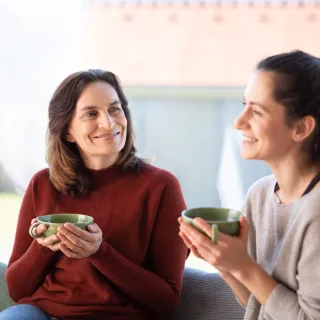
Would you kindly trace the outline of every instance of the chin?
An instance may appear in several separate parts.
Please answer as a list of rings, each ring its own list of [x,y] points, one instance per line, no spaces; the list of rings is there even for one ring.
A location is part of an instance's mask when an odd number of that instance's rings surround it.
[[[241,157],[246,160],[255,160],[257,159],[255,155],[253,154],[248,153],[250,152],[241,152]]]
[[[119,151],[118,148],[113,148],[115,149],[110,149],[102,151],[101,150],[101,155],[107,156],[117,154],[115,153],[120,153],[120,149]]]

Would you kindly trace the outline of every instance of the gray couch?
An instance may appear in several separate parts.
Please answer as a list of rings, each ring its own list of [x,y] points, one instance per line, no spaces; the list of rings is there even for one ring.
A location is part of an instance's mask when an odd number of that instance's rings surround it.
[[[217,273],[210,273],[186,267],[184,272],[183,287],[179,308],[177,310],[172,320],[238,320],[243,319],[244,314],[244,310],[238,303],[229,287]],[[6,265],[0,262],[0,312],[13,304],[13,303],[8,294],[4,276]]]

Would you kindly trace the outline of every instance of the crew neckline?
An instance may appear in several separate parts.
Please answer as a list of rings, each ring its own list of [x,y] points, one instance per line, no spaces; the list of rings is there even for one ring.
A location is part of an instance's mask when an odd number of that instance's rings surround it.
[[[102,175],[107,175],[115,173],[117,173],[123,170],[123,167],[119,165],[112,165],[112,166],[105,168],[99,169],[95,169],[87,168],[91,175],[91,176],[96,177],[98,177]]]
[[[293,201],[289,203],[282,203],[280,199],[274,190],[274,184],[273,186],[272,195],[274,202],[278,205],[285,206],[289,206],[294,205],[300,202],[301,201],[303,201],[306,197],[311,196],[316,192],[319,192],[320,188],[320,186],[318,186],[314,187],[311,191],[306,194],[305,194]]]

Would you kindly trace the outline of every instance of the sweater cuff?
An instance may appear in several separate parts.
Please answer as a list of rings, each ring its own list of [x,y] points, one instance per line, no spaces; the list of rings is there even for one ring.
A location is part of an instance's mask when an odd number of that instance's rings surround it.
[[[235,298],[238,303],[242,308],[243,306],[243,309],[246,309],[246,306],[242,304],[236,295],[235,294]]]
[[[30,248],[30,249],[32,252],[36,252],[43,257],[47,257],[54,256],[57,252],[58,251],[53,251],[50,249],[39,244],[38,244],[36,240],[34,240],[31,245]]]
[[[92,258],[99,258],[106,255],[108,252],[108,245],[106,241],[102,240],[102,242],[99,248],[94,254],[89,257],[89,259]]]
[[[291,314],[292,310],[296,309],[298,301],[296,293],[295,293],[282,284],[278,283],[271,293],[264,307],[265,312],[273,318],[276,319],[282,319],[284,314]]]

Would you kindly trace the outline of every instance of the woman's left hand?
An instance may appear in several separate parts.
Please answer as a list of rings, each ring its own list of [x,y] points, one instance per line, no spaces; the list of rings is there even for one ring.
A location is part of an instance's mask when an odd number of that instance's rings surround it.
[[[247,251],[247,242],[249,230],[249,224],[243,215],[240,221],[240,233],[238,237],[233,237],[219,232],[219,240],[217,243],[213,243],[211,239],[212,235],[212,227],[200,218],[196,218],[194,221],[200,228],[204,230],[208,237],[201,233],[191,225],[180,220],[180,235],[186,244],[195,254],[197,256],[205,260],[216,268],[222,272],[228,272],[232,274],[245,269],[252,264],[252,260]]]
[[[97,224],[92,224],[88,226],[88,231],[81,229],[74,225],[69,223],[67,223],[58,228],[57,236],[61,241],[59,245],[60,250],[67,256],[70,258],[74,258],[79,259],[88,257],[95,253],[99,248],[102,242],[102,232]]]

